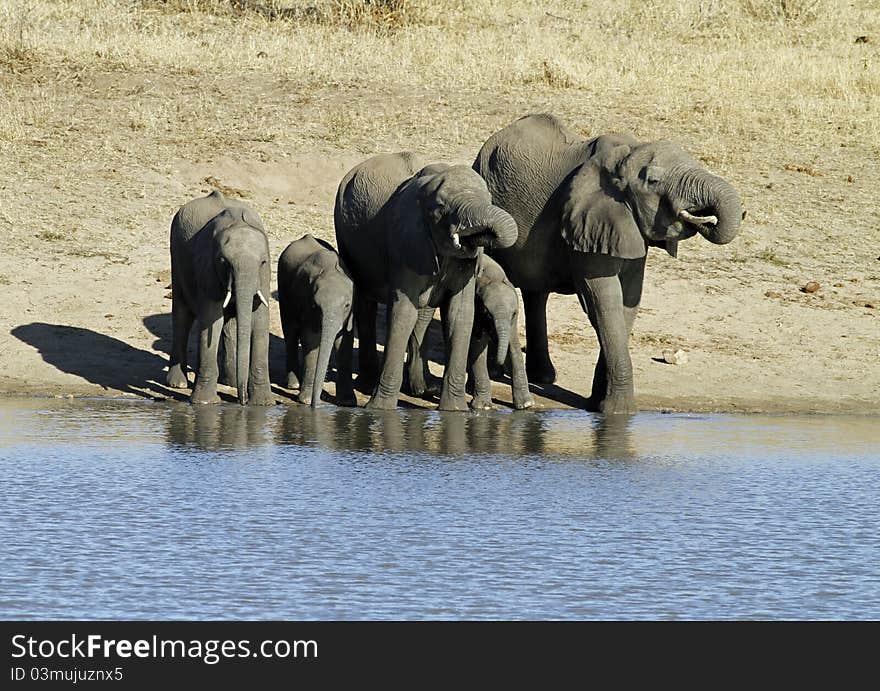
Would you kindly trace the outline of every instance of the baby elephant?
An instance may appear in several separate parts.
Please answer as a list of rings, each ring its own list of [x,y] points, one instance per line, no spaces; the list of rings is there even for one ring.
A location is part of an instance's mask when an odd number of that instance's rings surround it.
[[[172,280],[172,306],[173,340],[167,383],[172,388],[186,388],[187,342],[193,322],[197,320],[199,331],[199,366],[191,399],[193,403],[215,403],[219,401],[216,390],[219,375],[218,346],[222,336],[227,357],[224,368],[234,373],[240,404],[273,405],[275,401],[270,388],[268,370],[269,314],[267,298],[270,282],[269,250],[266,234],[259,216],[240,202],[225,199],[221,193],[216,191],[207,196],[190,201],[179,209],[171,224],[170,241]]]
[[[287,356],[287,388],[299,390],[297,401],[316,407],[320,399],[334,341],[337,352],[337,369],[336,398],[341,405],[356,406],[351,374],[353,283],[341,265],[339,254],[327,243],[308,234],[289,244],[280,257],[278,265],[278,295]],[[303,363],[300,367],[299,347],[301,342],[303,353]]]
[[[474,319],[468,355],[468,369],[474,388],[474,396],[470,404],[472,409],[491,409],[491,382],[488,369],[488,347],[491,340],[497,338],[497,352],[498,364],[503,367],[509,354],[511,373],[511,383],[513,404],[516,409],[524,409],[534,406],[534,401],[530,393],[518,336],[518,312],[519,300],[514,286],[510,283],[501,267],[487,255],[481,254],[477,264]],[[421,311],[408,349],[410,386],[413,394],[420,395],[427,389],[426,383],[425,334],[432,316],[432,311]]]

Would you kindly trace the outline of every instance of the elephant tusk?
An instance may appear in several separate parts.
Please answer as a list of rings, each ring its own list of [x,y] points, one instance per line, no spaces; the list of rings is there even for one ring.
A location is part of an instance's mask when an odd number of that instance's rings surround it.
[[[227,290],[225,298],[223,304],[223,309],[225,309],[231,301],[232,295],[233,277],[231,272],[228,277],[227,286]]]
[[[267,307],[269,307],[268,301],[266,299],[260,290],[258,290],[256,294],[260,301]]]
[[[713,215],[703,216],[696,216],[683,209],[678,213],[678,217],[683,220],[692,224],[701,225],[717,225],[718,221],[717,217]]]
[[[461,249],[460,237],[458,232],[454,232],[456,233],[452,233],[451,237],[453,246],[457,249]]]

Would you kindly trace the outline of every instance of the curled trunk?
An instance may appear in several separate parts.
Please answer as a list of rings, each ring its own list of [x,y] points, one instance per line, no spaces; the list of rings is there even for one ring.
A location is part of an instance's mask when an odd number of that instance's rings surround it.
[[[715,216],[718,223],[698,225],[697,229],[709,241],[716,244],[727,244],[738,234],[743,216],[742,205],[736,189],[725,180],[701,169],[684,173],[674,186],[674,196],[679,199],[679,209],[684,209],[696,216]]]
[[[517,240],[518,232],[517,225],[512,216],[498,206],[482,204],[480,205],[465,205],[462,209],[462,215],[461,222],[463,227],[461,233],[462,238],[469,237],[474,245],[490,249],[496,248],[501,249],[512,246]]]

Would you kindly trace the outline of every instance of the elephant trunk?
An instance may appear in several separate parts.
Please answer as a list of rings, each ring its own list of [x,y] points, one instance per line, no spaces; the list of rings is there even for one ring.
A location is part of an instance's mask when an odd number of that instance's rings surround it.
[[[715,224],[707,223],[696,226],[702,236],[714,244],[726,244],[733,240],[738,233],[744,215],[740,199],[736,189],[725,180],[702,169],[685,174],[680,180],[678,193],[682,209],[700,217],[715,216],[717,220]]]
[[[470,238],[471,244],[488,249],[496,248],[501,249],[512,246],[516,242],[518,235],[518,227],[512,216],[498,206],[484,204],[463,205],[461,216],[462,226],[461,236]]]
[[[322,319],[322,331],[313,383],[312,392],[311,407],[316,408],[319,403],[326,375],[333,346],[336,336],[341,329],[342,325],[340,321],[324,315]]]
[[[257,290],[256,285],[252,285],[245,281],[235,280],[235,287],[237,338],[236,384],[238,392],[238,402],[245,406],[248,402],[248,390],[251,348],[251,339],[254,296]]]
[[[494,325],[498,340],[496,357],[499,365],[503,367],[505,363],[508,352],[510,340],[510,322],[502,317],[495,316],[494,319]]]

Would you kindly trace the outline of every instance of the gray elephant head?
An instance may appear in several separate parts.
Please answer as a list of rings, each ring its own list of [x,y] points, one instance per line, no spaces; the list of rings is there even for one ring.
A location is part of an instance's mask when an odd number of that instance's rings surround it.
[[[213,292],[223,301],[223,309],[234,309],[237,327],[236,338],[236,382],[239,403],[246,404],[248,400],[248,383],[250,363],[253,314],[254,310],[262,308],[268,309],[268,296],[270,281],[269,251],[267,238],[259,218],[247,208],[226,209],[212,219],[207,230],[213,241],[212,272],[199,272],[204,275],[213,275],[216,279],[216,286]]]
[[[419,189],[419,203],[437,255],[461,258],[475,258],[483,248],[505,248],[513,245],[517,237],[517,224],[507,212],[492,204],[491,195],[484,180],[470,167],[461,165],[453,166],[434,164],[422,169],[414,178]]]
[[[478,272],[476,284],[476,308],[479,318],[485,322],[493,325],[498,340],[497,349],[497,360],[499,365],[503,366],[507,357],[511,334],[511,329],[515,328],[518,311],[518,296],[514,287],[503,276],[503,271],[496,265],[497,269],[502,275],[502,281],[492,275],[484,275],[483,271]]]
[[[591,156],[583,165],[576,169],[561,190],[564,200],[562,209],[563,235],[575,250],[632,258],[644,256],[647,244],[665,247],[672,256],[676,256],[678,241],[700,234],[715,244],[727,244],[738,234],[744,213],[736,189],[721,178],[711,174],[678,146],[669,142],[643,144],[629,137],[617,135],[600,136],[591,143]]]

